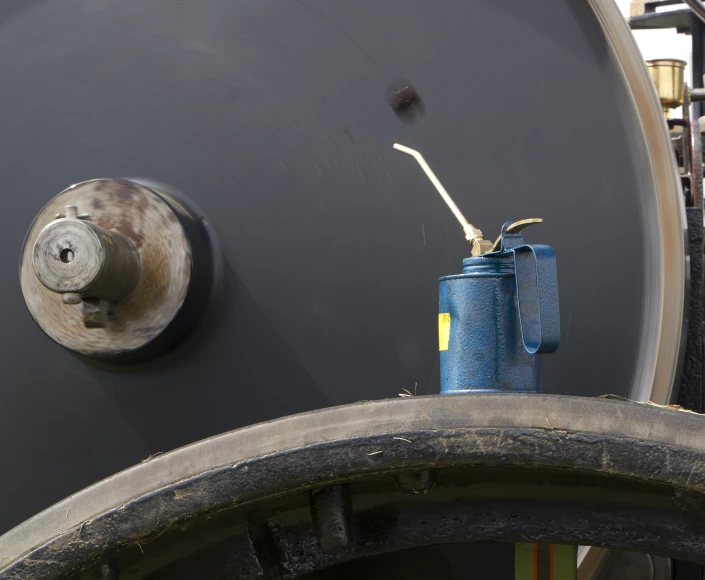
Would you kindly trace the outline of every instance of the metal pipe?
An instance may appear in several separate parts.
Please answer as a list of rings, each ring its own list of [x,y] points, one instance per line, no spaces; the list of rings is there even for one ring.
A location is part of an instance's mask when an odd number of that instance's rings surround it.
[[[411,156],[415,158],[421,167],[444,200],[463,228],[467,240],[471,241],[478,237],[482,238],[482,232],[470,224],[459,209],[421,154],[415,150],[397,143],[393,144],[394,149]]]
[[[685,4],[689,6],[700,20],[705,23],[705,5],[699,0],[683,0]]]
[[[705,102],[705,88],[700,88],[696,89],[690,89],[690,98],[691,102]]]

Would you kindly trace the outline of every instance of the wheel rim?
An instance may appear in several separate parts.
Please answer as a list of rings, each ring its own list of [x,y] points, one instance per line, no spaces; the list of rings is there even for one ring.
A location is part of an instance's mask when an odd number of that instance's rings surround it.
[[[275,568],[296,575],[340,561],[396,549],[439,542],[485,540],[575,542],[645,552],[705,562],[705,537],[698,507],[705,499],[705,442],[701,416],[667,408],[613,400],[533,395],[477,395],[416,398],[366,403],[308,413],[242,429],[149,460],[81,492],[0,537],[0,551],[6,559],[2,578],[19,578],[30,569],[37,580],[67,577],[74,571],[116,560],[131,570],[150,565],[155,554],[163,559],[164,544],[179,548],[173,558],[185,556],[179,537],[200,538],[195,544],[204,549],[222,538],[224,528],[233,537],[245,528],[243,550],[251,540],[249,528],[274,530],[289,509],[308,509],[308,491],[348,484],[354,494],[375,494],[378,509],[398,508],[400,529],[384,534],[363,509],[353,514],[358,542],[341,551],[325,552],[316,547],[316,532],[311,521],[280,526],[276,543],[284,555]],[[437,473],[436,487],[427,494],[404,496],[414,485],[398,474],[426,470]],[[468,532],[468,517],[484,523]],[[598,523],[614,522],[610,530]]]

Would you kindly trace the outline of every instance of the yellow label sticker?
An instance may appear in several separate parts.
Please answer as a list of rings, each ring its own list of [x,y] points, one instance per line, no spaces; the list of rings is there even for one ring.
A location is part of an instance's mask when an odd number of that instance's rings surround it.
[[[439,344],[439,351],[443,351],[448,350],[451,324],[451,317],[450,313],[439,313],[438,318]]]

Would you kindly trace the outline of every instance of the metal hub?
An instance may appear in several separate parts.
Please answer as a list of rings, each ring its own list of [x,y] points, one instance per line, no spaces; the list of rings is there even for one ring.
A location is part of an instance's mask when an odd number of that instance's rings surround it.
[[[83,220],[91,219],[86,213],[78,217],[76,206],[68,206],[65,215],[58,215],[56,220],[45,227],[35,242],[33,250],[33,264],[36,275],[47,288],[55,292],[64,294],[63,298],[65,303],[73,304],[81,302],[82,297],[102,299],[116,303],[123,299],[133,290],[139,279],[141,268],[141,260],[134,244],[124,236]]]
[[[26,239],[21,262],[21,285],[26,304],[35,321],[49,336],[62,345],[81,354],[95,356],[123,355],[137,350],[151,342],[165,330],[180,311],[190,287],[192,272],[192,249],[185,230],[175,210],[165,197],[134,181],[99,179],[78,184],[59,194],[37,216]],[[78,214],[78,208],[90,213]]]

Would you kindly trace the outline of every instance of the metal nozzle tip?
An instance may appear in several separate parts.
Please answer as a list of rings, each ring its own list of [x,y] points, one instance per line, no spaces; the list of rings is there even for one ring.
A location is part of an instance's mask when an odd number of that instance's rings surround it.
[[[393,148],[398,151],[411,155],[418,154],[418,152],[410,148],[397,143],[393,143]]]

